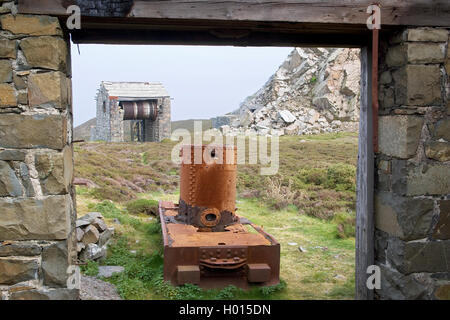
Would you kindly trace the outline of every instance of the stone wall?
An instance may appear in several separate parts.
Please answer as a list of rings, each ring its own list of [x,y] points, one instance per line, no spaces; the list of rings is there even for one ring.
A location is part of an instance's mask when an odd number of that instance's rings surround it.
[[[68,36],[64,34],[57,19],[47,16],[18,15],[15,2],[2,0],[0,4],[0,207],[0,299],[77,299],[78,289],[67,289],[67,268],[75,263],[76,254],[73,230],[76,216],[74,203],[75,195],[72,180],[73,175],[72,124],[71,72]]]
[[[379,152],[376,156],[376,192],[375,196],[376,262],[381,268],[382,276],[381,289],[375,293],[379,299],[450,299],[450,84],[449,80],[450,68],[449,33],[446,29],[421,28],[406,30],[389,39],[382,40],[380,79]]]

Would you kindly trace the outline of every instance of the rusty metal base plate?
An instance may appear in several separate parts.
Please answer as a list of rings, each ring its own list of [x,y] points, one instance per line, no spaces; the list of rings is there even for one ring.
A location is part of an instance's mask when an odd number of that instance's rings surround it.
[[[159,201],[159,211],[164,243],[164,280],[169,281],[174,285],[189,283],[196,284],[203,288],[221,288],[232,285],[245,289],[251,284],[267,286],[279,284],[280,252],[280,245],[274,238],[259,227],[247,221],[229,226],[222,232],[200,232],[198,228],[178,221],[174,218],[178,213],[178,208],[173,202]]]

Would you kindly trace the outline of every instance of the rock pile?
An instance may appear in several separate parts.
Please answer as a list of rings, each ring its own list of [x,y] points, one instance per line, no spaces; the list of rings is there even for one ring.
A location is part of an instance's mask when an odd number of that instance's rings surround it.
[[[314,134],[327,132],[354,131],[358,130],[359,112],[360,68],[359,49],[352,49],[295,48],[276,72],[260,90],[240,104],[240,108],[231,114],[221,117],[220,123],[229,122],[219,127],[225,135],[247,134],[272,135],[293,135]]]
[[[88,260],[99,260],[106,257],[107,250],[107,246],[114,232],[114,228],[108,228],[102,215],[97,212],[90,212],[76,220],[76,233],[77,245],[78,259],[84,262]]]

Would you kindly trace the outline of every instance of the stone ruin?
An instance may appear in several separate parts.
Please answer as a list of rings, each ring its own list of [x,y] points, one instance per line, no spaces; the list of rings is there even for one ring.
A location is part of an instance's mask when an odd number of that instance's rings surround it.
[[[159,142],[164,139],[170,138],[171,132],[171,100],[169,94],[161,83],[139,82],[111,82],[103,81],[100,85],[96,98],[96,126],[91,129],[91,141],[100,140],[110,142]]]

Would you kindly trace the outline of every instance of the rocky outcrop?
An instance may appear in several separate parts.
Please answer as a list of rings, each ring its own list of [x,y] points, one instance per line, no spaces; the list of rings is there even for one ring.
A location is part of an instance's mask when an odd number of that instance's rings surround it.
[[[231,134],[239,132],[278,135],[292,135],[313,134],[325,132],[354,131],[358,130],[359,110],[359,92],[360,70],[359,49],[295,48],[275,73],[260,90],[253,95],[248,97],[233,114],[234,118],[222,129],[224,133]]]

